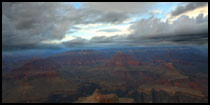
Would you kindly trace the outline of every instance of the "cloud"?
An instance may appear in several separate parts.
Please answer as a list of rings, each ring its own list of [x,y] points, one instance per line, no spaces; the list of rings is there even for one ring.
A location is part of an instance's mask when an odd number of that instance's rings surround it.
[[[208,22],[208,15],[204,17],[204,16],[205,15],[201,14],[197,16],[196,19],[196,23],[199,24],[203,23]]]
[[[124,40],[127,40],[125,36],[117,35],[113,36],[96,36],[92,38],[89,40],[79,37],[78,37],[75,39],[61,43],[66,47],[111,47],[122,46],[118,43],[123,43],[127,42]]]
[[[180,45],[178,44],[185,45],[203,45],[208,44],[208,16],[203,16],[205,15],[201,14],[195,18],[190,18],[187,16],[182,16],[180,17],[171,24],[168,21],[164,22],[157,18],[153,17],[151,17],[147,19],[143,19],[139,21],[138,21],[131,26],[130,29],[133,30],[133,33],[124,35],[102,36],[98,36],[94,37],[90,40],[87,40],[85,44],[91,46],[91,45],[102,46],[110,46],[108,47],[115,46],[133,46],[154,45]]]
[[[122,30],[116,29],[101,29],[103,30],[98,30],[98,32],[117,32]]]
[[[190,18],[187,16],[182,16],[180,17],[171,24],[170,25],[168,21],[162,23],[161,19],[159,19],[152,17],[148,19],[144,19],[132,25],[131,28],[131,29],[135,31],[130,35],[129,34],[128,39],[134,42],[137,42],[147,44],[147,43],[150,44],[154,43],[158,44],[162,44],[162,42],[169,44],[204,44],[208,43],[208,16],[204,17],[203,14],[201,14],[196,18]]]
[[[208,5],[208,2],[191,2],[193,3],[188,3],[184,6],[180,5],[182,6],[178,6],[173,12],[172,10],[172,14],[171,12],[172,16],[177,16],[181,14],[195,9],[198,8]]]
[[[18,49],[25,48],[31,48],[27,46],[39,46],[40,43],[44,41],[53,40],[60,40],[64,38],[69,29],[75,29],[74,25],[81,24],[106,23],[117,24],[118,24],[129,18],[128,15],[120,13],[100,11],[101,10],[94,10],[90,8],[83,8],[75,9],[74,5],[62,3],[42,3],[44,2],[36,3],[27,3],[23,2],[21,3],[17,3],[3,2],[2,5],[2,39],[3,49],[10,49],[14,48],[19,47]]]
[[[67,28],[61,21],[57,16],[57,14],[53,12],[58,10],[56,9],[59,8],[61,4],[57,3],[3,3],[2,6],[3,6],[2,11],[2,34],[3,48],[6,49],[17,48],[15,47],[24,48],[31,48],[27,46],[37,46],[39,45],[41,41],[46,40],[55,39],[59,39],[65,36],[64,32]]]
[[[74,24],[84,24],[101,23],[111,23],[115,24],[120,23],[129,18],[129,16],[127,14],[114,12],[112,11],[108,12],[96,9],[97,8],[95,8],[84,7],[79,9],[73,10],[67,10],[65,11],[66,13],[65,17],[61,18],[64,19],[62,20],[67,22],[69,21],[73,21]]]
[[[88,40],[85,39],[80,37],[76,37],[75,39],[61,43],[65,46],[68,47],[81,47],[89,43]]]
[[[114,12],[109,12],[104,14],[100,17],[102,18],[96,19],[97,22],[101,22],[108,23],[106,22],[116,23],[120,23],[127,19],[128,19],[128,15],[126,14]]]
[[[51,49],[61,49],[65,47],[55,44],[30,44],[32,45],[28,44],[26,45],[16,45],[10,46],[2,47],[2,51],[13,51],[22,50],[20,51],[25,50],[34,49],[38,50]]]
[[[149,11],[149,14],[153,15],[158,14],[162,14],[163,12],[163,11],[156,9]]]
[[[96,9],[102,11],[108,12],[123,13],[131,14],[138,13],[142,13],[147,11],[152,8],[156,3],[157,5],[157,2],[99,2],[101,3],[97,2],[88,2],[90,3],[86,3],[85,2],[84,7],[89,8]]]
[[[147,39],[153,42],[156,42],[156,44],[159,44],[161,41],[168,42],[168,44],[182,44],[186,45],[187,44],[191,45],[193,44],[197,45],[198,43],[198,45],[201,44],[207,44],[208,40],[208,35],[207,33],[205,34],[192,34],[188,35],[182,34],[184,35],[179,35],[169,36],[171,35],[165,36],[156,36],[148,38],[144,38]]]
[[[184,6],[178,6],[175,10],[171,12],[176,17],[171,24],[168,19],[164,22],[152,15],[153,17],[146,19],[142,19],[145,13],[156,14],[162,13],[158,9],[154,9],[157,3],[151,3],[147,2],[139,3],[132,2],[132,3],[123,2],[117,3],[118,2],[94,3],[84,3],[79,8],[75,8],[75,5],[68,3],[46,3],[42,2],[38,3],[18,3],[2,2],[2,44],[3,50],[14,50],[29,49],[60,48],[64,47],[97,46],[128,45],[157,44],[172,43],[170,44],[183,43],[191,43],[202,44],[207,42],[208,37],[206,33],[208,33],[208,13],[206,7],[208,8],[208,3],[188,3]],[[200,11],[206,10],[204,14],[196,15],[195,19],[188,15],[185,16],[186,13],[195,14],[190,12],[200,8],[205,6],[205,8],[196,12],[197,13],[204,13]],[[128,23],[128,19],[138,18],[134,21]],[[73,34],[77,32],[81,34]],[[83,39],[88,36],[90,38]]]
[[[103,36],[99,36],[93,37],[90,41],[93,43],[109,43],[116,42],[118,38],[119,39],[120,39],[118,35],[114,35],[116,36],[109,36],[111,37]]]

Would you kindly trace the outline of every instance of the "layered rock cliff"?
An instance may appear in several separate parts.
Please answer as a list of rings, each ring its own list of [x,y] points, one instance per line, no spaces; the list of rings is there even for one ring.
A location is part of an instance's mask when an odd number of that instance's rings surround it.
[[[76,102],[75,100],[75,103],[134,103],[134,100],[130,98],[117,98],[119,97],[115,94],[101,94],[97,88],[91,96],[79,98]]]

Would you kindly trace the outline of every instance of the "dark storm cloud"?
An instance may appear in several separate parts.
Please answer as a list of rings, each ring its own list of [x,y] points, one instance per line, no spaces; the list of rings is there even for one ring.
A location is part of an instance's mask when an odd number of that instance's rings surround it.
[[[93,37],[90,41],[93,43],[108,43],[115,42],[119,39],[120,39],[118,35],[109,37],[105,36],[99,36]]]
[[[159,36],[147,38],[144,39],[148,39],[152,41],[153,41],[155,40],[159,42],[163,41],[168,42],[175,44],[195,44],[193,45],[202,44],[207,44],[208,42],[208,33],[203,33],[205,34],[195,34],[183,35],[167,36],[160,36],[159,38]]]
[[[33,46],[37,46],[39,45],[41,41],[45,40],[54,39],[59,39],[63,37],[64,35],[60,26],[59,21],[59,20],[54,12],[58,8],[60,4],[52,3],[3,3],[2,6],[3,6],[2,11],[2,33],[3,49],[10,49],[15,48],[19,49],[24,48],[33,48]],[[32,47],[27,47],[30,46]]]
[[[81,24],[98,23],[107,23],[118,24],[129,18],[129,16],[127,14],[114,12],[109,12],[101,11],[93,9],[87,9],[83,8],[83,9],[78,10],[68,14],[70,15],[63,18],[67,21],[71,21],[74,20],[74,23],[77,24]],[[73,16],[71,15],[74,14]]]
[[[9,49],[33,48],[40,46],[41,42],[47,40],[62,39],[67,31],[72,28],[74,31],[75,29],[74,25],[80,24],[101,23],[119,23],[127,19],[128,17],[126,14],[110,12],[107,12],[99,10],[86,8],[78,9],[74,8],[74,6],[69,4],[67,5],[64,3],[42,3],[44,2],[36,3],[29,2],[27,3],[11,3],[7,2],[2,4],[2,39],[3,49],[5,50]]]
[[[126,45],[131,46],[135,45],[152,44],[158,44],[169,43],[174,44],[178,43],[183,44],[200,44],[207,43],[208,35],[205,33],[208,33],[208,16],[201,14],[194,19],[187,16],[183,16],[175,20],[173,24],[171,24],[167,21],[163,22],[159,19],[152,17],[148,19],[143,19],[139,21],[133,23],[132,27],[133,33],[129,35],[118,35],[110,37],[104,36],[96,36],[89,40],[78,37],[77,38],[63,43],[59,45],[53,44],[42,44],[43,41],[59,40],[65,37],[66,32],[72,33],[78,30],[82,30],[75,25],[100,23],[119,24],[130,18],[131,14],[147,13],[150,8],[157,3],[86,3],[81,7],[76,9],[74,5],[63,3],[42,3],[44,2],[36,3],[8,3],[2,3],[2,44],[3,50],[14,50],[29,49],[62,48],[63,46],[68,47],[92,46],[109,45]],[[175,16],[194,9],[207,5],[209,3],[189,3],[185,6],[180,6],[174,11],[171,13]],[[104,30],[98,30],[105,32],[116,32],[121,31],[116,29],[108,29]]]
[[[39,50],[46,49],[62,49],[63,47],[59,45],[49,44],[30,44],[32,45],[28,44],[26,45],[19,45],[13,46],[15,45],[11,46],[7,46],[2,48],[3,51],[11,51],[22,50],[35,49]]]
[[[181,14],[195,9],[201,7],[205,6],[209,3],[207,2],[193,2],[191,3],[186,4],[188,5],[183,6],[179,6],[173,11],[172,12],[172,16],[177,16]]]
[[[63,42],[62,44],[67,47],[81,47],[89,43],[88,40],[85,39],[80,37],[78,37],[74,39],[66,42]]]

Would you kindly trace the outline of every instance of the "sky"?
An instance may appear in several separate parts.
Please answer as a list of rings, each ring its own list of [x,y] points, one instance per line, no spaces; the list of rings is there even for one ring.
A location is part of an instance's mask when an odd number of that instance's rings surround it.
[[[208,46],[208,2],[58,2],[55,3],[51,2],[10,2],[2,2],[2,51],[13,51],[39,49],[54,49],[98,47],[100,48],[117,46],[122,47],[133,47],[153,45],[203,45]]]

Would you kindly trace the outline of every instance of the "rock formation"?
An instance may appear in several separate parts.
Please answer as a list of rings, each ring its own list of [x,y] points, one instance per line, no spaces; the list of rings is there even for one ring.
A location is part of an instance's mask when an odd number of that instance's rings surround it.
[[[130,98],[119,98],[114,94],[101,94],[98,89],[96,89],[91,96],[79,98],[76,102],[75,100],[75,103],[134,103],[134,100]]]

